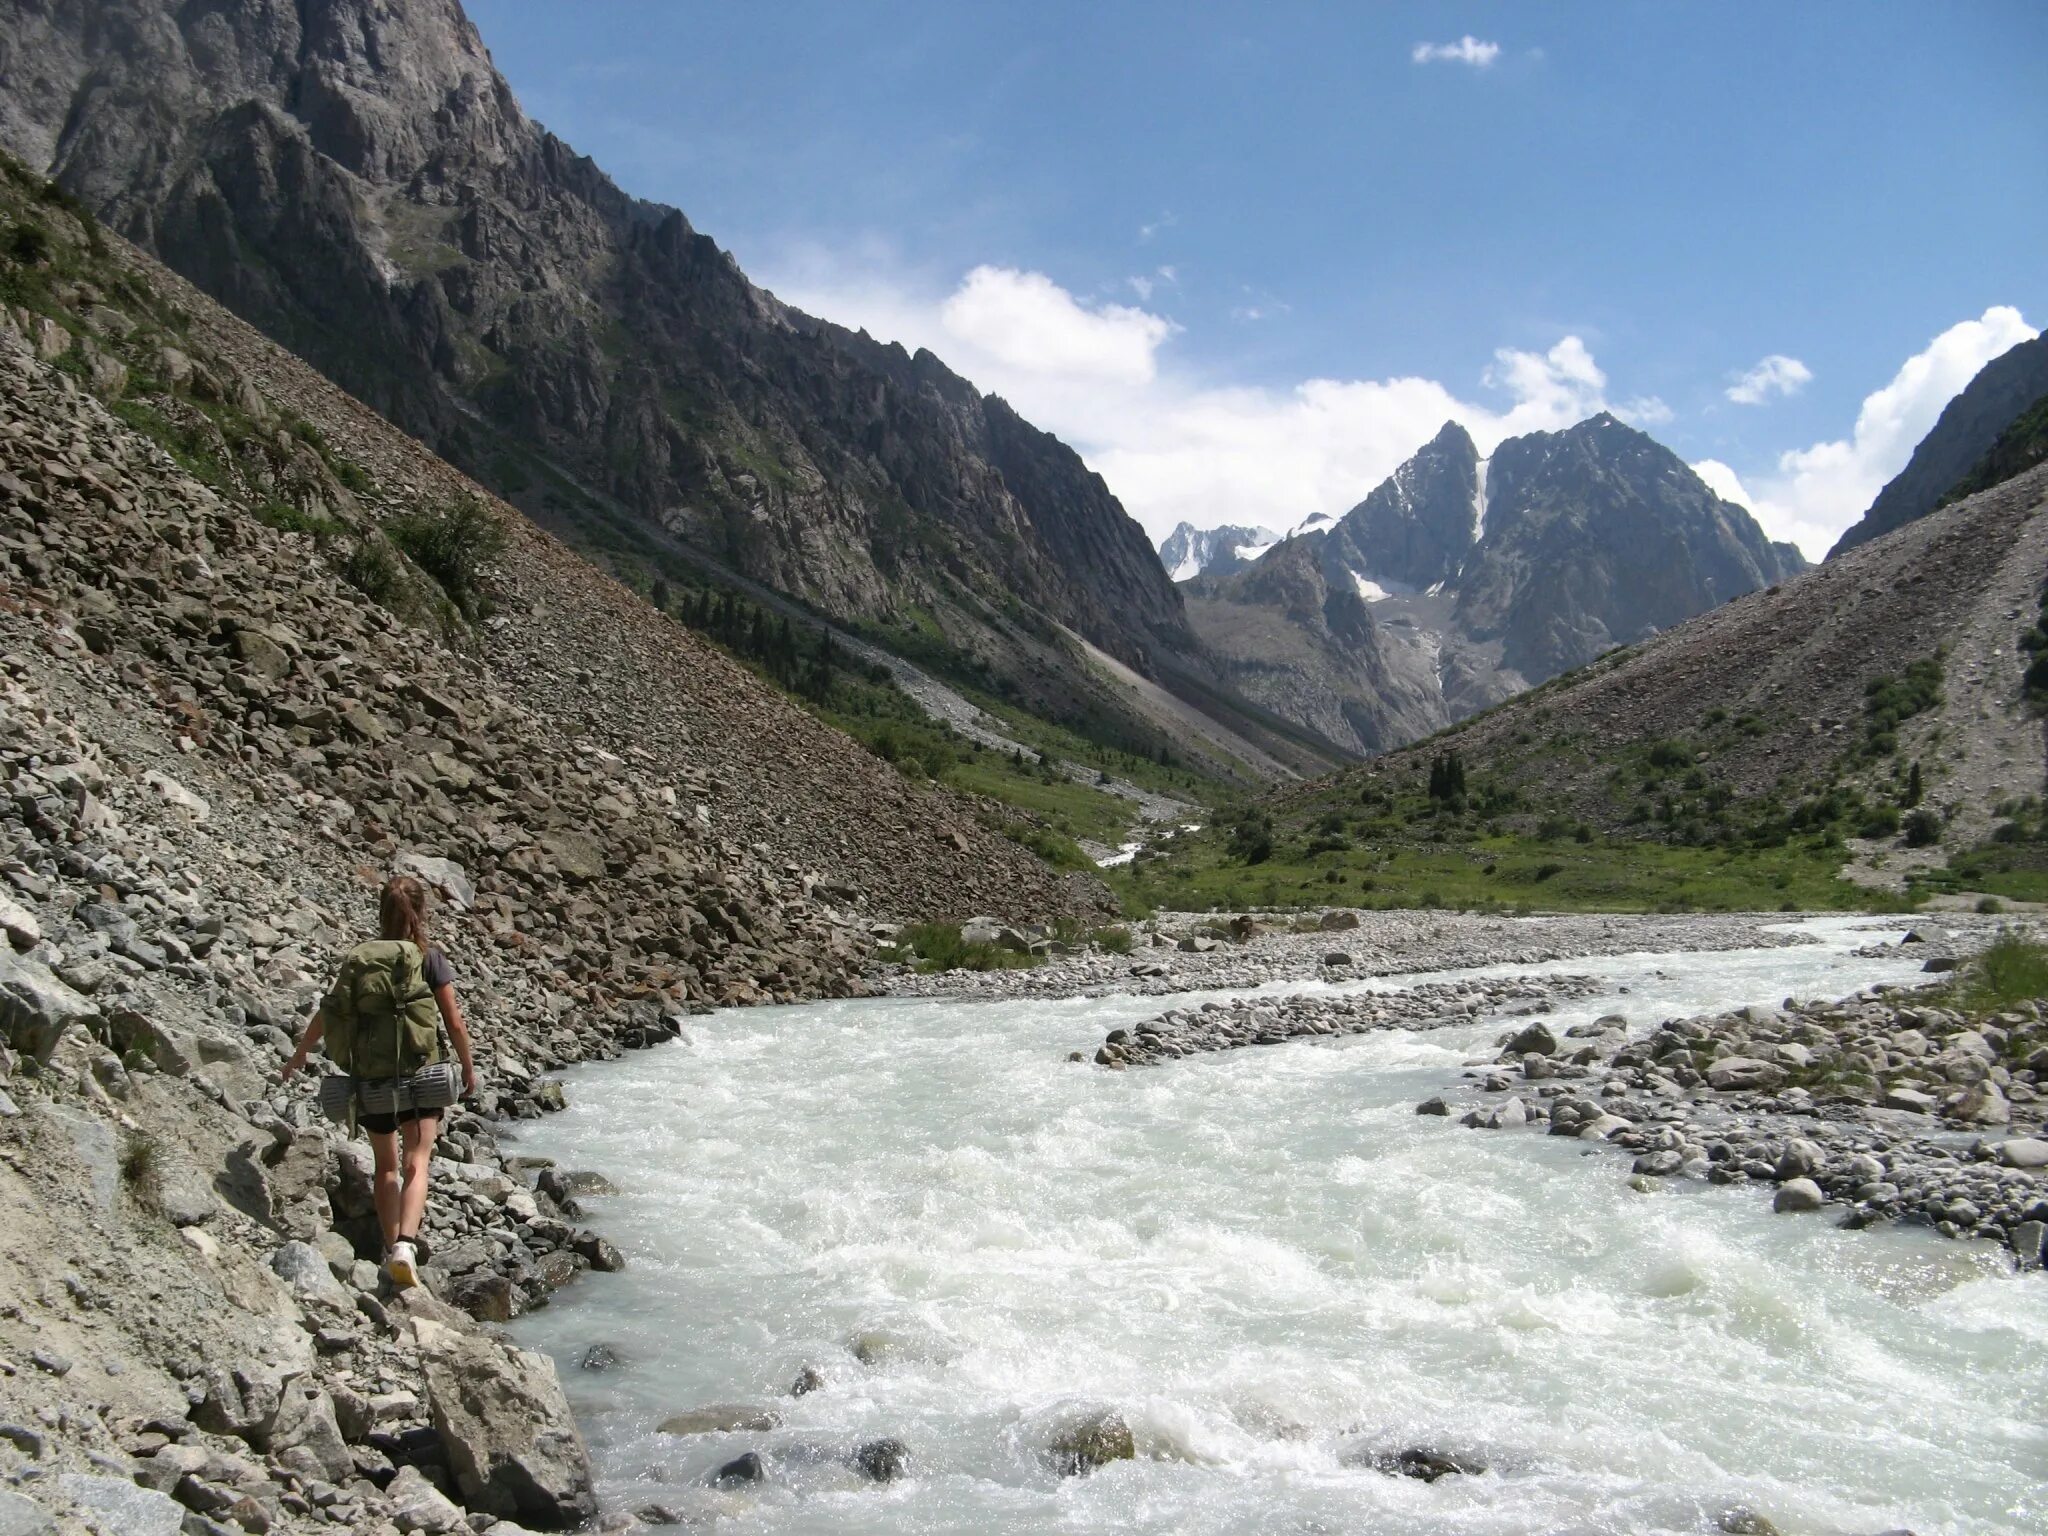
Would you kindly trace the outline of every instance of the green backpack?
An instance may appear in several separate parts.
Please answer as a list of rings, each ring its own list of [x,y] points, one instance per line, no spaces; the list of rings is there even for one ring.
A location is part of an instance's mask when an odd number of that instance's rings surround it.
[[[407,1076],[440,1059],[440,1010],[424,978],[424,952],[415,943],[380,939],[359,944],[343,959],[339,973],[321,1008],[326,1054],[354,1078],[381,1079]]]

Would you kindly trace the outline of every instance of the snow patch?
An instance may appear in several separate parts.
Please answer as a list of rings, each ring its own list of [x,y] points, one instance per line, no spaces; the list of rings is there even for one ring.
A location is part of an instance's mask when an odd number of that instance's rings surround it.
[[[1235,546],[1233,553],[1238,560],[1249,563],[1257,560],[1268,550],[1272,548],[1277,541],[1260,544],[1243,544]]]
[[[1201,574],[1202,566],[1198,553],[1192,552],[1170,573],[1170,579],[1176,583],[1188,580]]]
[[[1487,511],[1487,483],[1490,458],[1482,458],[1477,461],[1474,509],[1474,543],[1484,538]]]

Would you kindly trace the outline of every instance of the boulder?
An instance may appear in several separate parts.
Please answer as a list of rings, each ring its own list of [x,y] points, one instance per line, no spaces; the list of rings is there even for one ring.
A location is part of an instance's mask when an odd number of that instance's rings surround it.
[[[855,1469],[874,1482],[889,1482],[906,1474],[909,1468],[910,1453],[902,1441],[892,1438],[884,1438],[863,1443],[854,1451],[851,1462]]]
[[[476,898],[475,886],[462,866],[446,858],[405,851],[393,859],[393,868],[398,873],[411,875],[436,891],[440,896],[459,909],[466,910],[474,905]]]
[[[343,1309],[351,1308],[352,1303],[346,1291],[336,1280],[324,1254],[307,1241],[291,1241],[282,1245],[272,1257],[271,1266],[274,1272],[289,1284],[295,1294],[303,1299],[318,1299]]]
[[[79,1508],[92,1512],[100,1529],[120,1532],[122,1536],[181,1536],[187,1511],[171,1497],[118,1477],[66,1473],[57,1478],[58,1489]]]
[[[1101,1410],[1071,1418],[1057,1428],[1048,1442],[1047,1457],[1059,1474],[1065,1476],[1084,1475],[1112,1461],[1134,1459],[1136,1454],[1134,1436],[1123,1416],[1114,1410]]]
[[[100,1016],[98,1008],[87,998],[56,978],[44,965],[0,947],[0,1033],[12,1048],[46,1065],[66,1033],[75,1027],[85,1029]]]
[[[2048,1141],[2038,1138],[2024,1137],[2010,1139],[1996,1144],[1996,1154],[2001,1165],[2010,1168],[2029,1170],[2048,1168]]]
[[[1355,930],[1361,925],[1358,913],[1352,910],[1334,910],[1324,914],[1319,923],[1320,931],[1331,932]]]
[[[767,1465],[757,1452],[749,1451],[721,1466],[712,1474],[711,1481],[715,1486],[729,1488],[759,1484],[767,1481]]]
[[[285,1388],[265,1449],[275,1455],[298,1449],[312,1458],[328,1481],[340,1484],[355,1475],[354,1464],[332,1399],[307,1378],[298,1378]]]
[[[1724,1092],[1768,1091],[1783,1085],[1788,1075],[1782,1067],[1758,1059],[1739,1056],[1730,1056],[1711,1063],[1706,1070],[1707,1080],[1714,1089]]]
[[[23,1495],[0,1489],[0,1536],[59,1536],[59,1528],[54,1518],[38,1504]]]
[[[401,1530],[435,1536],[470,1530],[462,1510],[437,1489],[415,1466],[408,1465],[400,1469],[383,1494],[391,1505],[395,1520]]]
[[[1559,1047],[1557,1037],[1548,1024],[1537,1019],[1517,1031],[1509,1040],[1504,1048],[1505,1054],[1516,1057],[1532,1054],[1547,1056],[1555,1053]]]
[[[1825,1154],[1819,1146],[1809,1139],[1795,1138],[1788,1142],[1777,1160],[1775,1167],[1776,1177],[1782,1181],[1818,1174],[1825,1165]]]
[[[42,938],[40,922],[32,912],[0,892],[0,934],[14,949],[25,951],[33,948]]]
[[[1777,1212],[1807,1212],[1820,1210],[1825,1203],[1825,1197],[1819,1185],[1809,1178],[1793,1178],[1780,1186],[1774,1198],[1773,1209]]]
[[[169,805],[177,809],[193,822],[205,822],[210,816],[209,802],[168,775],[153,769],[143,773],[142,782]]]
[[[1946,1102],[1944,1111],[1949,1118],[1971,1124],[2002,1125],[2010,1123],[2011,1111],[2008,1102],[1996,1084],[1987,1078],[1967,1088]]]
[[[774,1409],[741,1404],[717,1404],[693,1409],[670,1417],[657,1426],[660,1433],[676,1436],[740,1432],[763,1432],[777,1428],[782,1418]]]
[[[414,1323],[432,1423],[441,1439],[463,1500],[469,1507],[545,1530],[571,1529],[595,1517],[597,1508],[588,1456],[551,1362],[540,1355],[419,1317]]]
[[[1939,1101],[1932,1095],[1916,1089],[1900,1087],[1887,1090],[1882,1097],[1881,1103],[1883,1108],[1930,1115],[1939,1107]]]
[[[215,1434],[233,1435],[258,1444],[266,1442],[279,1414],[283,1395],[283,1382],[274,1371],[259,1365],[231,1368],[212,1365],[204,1374],[201,1400],[189,1414],[197,1427]]]

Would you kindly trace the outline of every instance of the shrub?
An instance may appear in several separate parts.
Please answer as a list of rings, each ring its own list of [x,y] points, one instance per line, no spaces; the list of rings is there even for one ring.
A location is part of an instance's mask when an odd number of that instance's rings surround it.
[[[1130,928],[1120,926],[1097,928],[1089,934],[1090,941],[1106,952],[1122,955],[1129,955],[1135,946]]]
[[[118,1165],[121,1179],[137,1200],[147,1204],[153,1203],[158,1196],[161,1178],[159,1150],[155,1141],[145,1134],[135,1133],[128,1136],[123,1143]]]
[[[1037,957],[995,944],[965,942],[960,925],[951,923],[923,923],[910,925],[903,931],[902,942],[915,951],[920,960],[919,969],[927,973],[959,969],[983,971],[1029,967],[1037,963]]]
[[[1975,906],[1976,912],[1981,915],[1995,915],[2006,911],[2005,903],[1997,896],[1987,895],[1980,898]]]
[[[1688,744],[1681,740],[1665,739],[1653,743],[1649,749],[1648,760],[1652,768],[1668,771],[1693,767],[1695,760],[1694,752]]]
[[[25,266],[38,265],[48,259],[51,244],[48,232],[42,225],[32,222],[21,222],[14,226],[8,238],[7,251],[11,259]]]
[[[1532,879],[1538,883],[1545,882],[1564,871],[1565,866],[1557,862],[1551,861],[1540,864],[1533,872]]]
[[[358,539],[340,567],[343,578],[372,600],[395,611],[400,605],[399,600],[403,591],[403,579],[397,559],[388,543],[374,535]]]
[[[1916,848],[1931,846],[1939,843],[1942,829],[1940,819],[1929,809],[1922,807],[1912,811],[1904,819],[1904,839],[1907,846]]]
[[[475,497],[465,497],[437,508],[418,510],[390,520],[385,529],[391,539],[420,568],[435,579],[466,619],[475,620],[488,615],[491,606],[482,584],[484,568],[502,552],[506,543],[506,532],[497,515]]]
[[[2027,1001],[2048,999],[2048,947],[2010,932],[2003,933],[1971,963],[1965,974],[1962,999],[1969,1007],[1990,1011],[2005,1009]]]

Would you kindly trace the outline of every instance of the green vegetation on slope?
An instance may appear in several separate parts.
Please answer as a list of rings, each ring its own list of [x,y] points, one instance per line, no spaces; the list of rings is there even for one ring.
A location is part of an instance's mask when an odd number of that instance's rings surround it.
[[[1991,488],[2048,460],[2048,396],[2043,396],[2030,406],[2005,429],[1987,452],[1942,498],[1940,505],[1944,506]]]
[[[1707,709],[1688,734],[1600,747],[1569,732],[1518,732],[1481,768],[1458,749],[1459,727],[1443,735],[1428,756],[1413,751],[1267,803],[1232,807],[1199,836],[1181,838],[1113,875],[1111,883],[1134,909],[1341,904],[1494,909],[1665,910],[1862,909],[1894,900],[1837,878],[1849,838],[1894,839],[1912,847],[1938,841],[1942,823],[1922,802],[1926,789],[1922,764],[1903,755],[1901,727],[1941,701],[1942,663],[1933,655],[1867,684],[1860,717],[1830,772],[1745,793],[1720,775],[1717,764],[1740,743],[1774,729],[1758,715]],[[1597,787],[1571,800],[1550,788],[1567,782]]]

